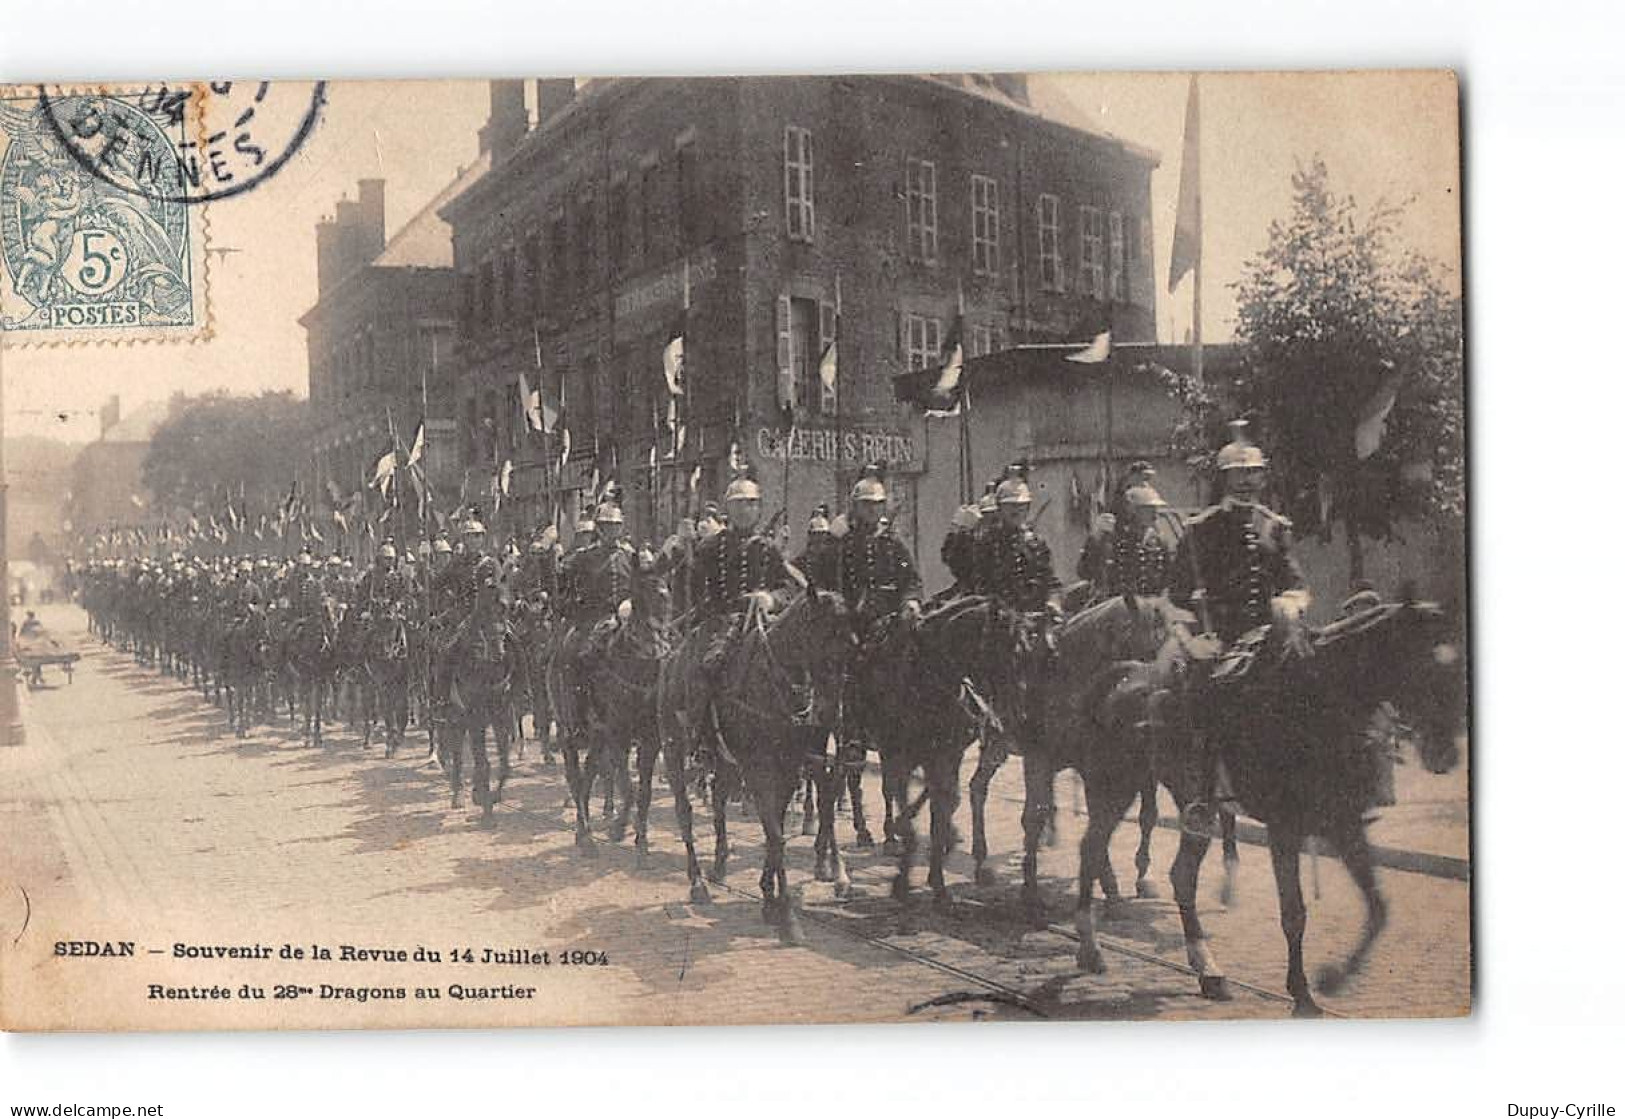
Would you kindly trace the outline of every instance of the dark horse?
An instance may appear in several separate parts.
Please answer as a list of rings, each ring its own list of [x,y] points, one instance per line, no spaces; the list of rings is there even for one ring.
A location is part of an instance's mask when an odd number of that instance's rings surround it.
[[[664,673],[661,684],[661,726],[666,735],[666,767],[677,805],[677,816],[687,855],[691,899],[710,900],[695,853],[686,772],[690,751],[700,739],[709,739],[718,756],[718,780],[714,782],[713,802],[725,806],[729,789],[722,770],[737,772],[754,804],[764,832],[764,863],[760,881],[764,920],[776,927],[785,943],[799,943],[802,934],[789,891],[785,862],[784,816],[802,773],[807,725],[834,726],[838,688],[855,640],[844,601],[832,592],[811,589],[798,596],[772,619],[754,605],[745,613],[738,638],[721,669],[713,695],[714,727],[691,727],[676,711],[685,710],[689,680]],[[840,893],[850,885],[838,849],[831,842],[819,851],[834,861],[833,878]],[[725,832],[720,830],[713,876],[720,881],[726,873]],[[682,659],[690,671],[703,671],[693,656]],[[830,787],[824,800],[832,812],[834,796]]]
[[[475,573],[479,582],[471,612],[458,623],[447,644],[445,671],[448,677],[450,734],[442,734],[439,744],[441,766],[446,770],[453,793],[453,807],[461,804],[463,744],[466,740],[473,763],[473,799],[485,820],[491,820],[495,804],[500,801],[510,770],[513,685],[523,672],[518,644],[507,621],[497,576],[486,572],[485,566],[495,569],[495,561],[485,560]],[[498,748],[498,770],[493,790],[486,736],[489,727]]]
[[[374,718],[381,710],[387,757],[393,757],[404,741],[409,711],[411,665],[414,643],[404,602],[390,602],[375,612],[369,612],[363,616],[363,645],[365,656],[365,677],[361,684],[364,689],[365,721],[363,746],[370,744]]]
[[[576,813],[576,847],[587,855],[596,853],[590,818],[593,781],[602,776],[609,794],[625,784],[631,747],[636,743],[640,778],[636,840],[639,859],[648,851],[647,824],[655,761],[660,745],[656,722],[656,698],[659,667],[671,649],[664,629],[669,603],[665,580],[652,568],[638,561],[632,573],[629,616],[599,625],[615,627],[607,636],[600,633],[601,651],[584,665],[573,652],[587,636],[577,631],[574,642],[562,643],[551,664],[553,706],[560,724],[566,775]],[[631,805],[629,797],[623,797],[609,829],[612,843],[624,836]]]
[[[315,609],[295,619],[287,635],[284,647],[284,658],[290,675],[293,694],[290,698],[290,708],[296,698],[304,716],[302,738],[315,746],[322,746],[322,709],[334,676],[339,624],[343,608],[334,600],[324,596]]]
[[[603,777],[606,803],[626,777],[627,759],[633,739],[639,743],[639,771],[646,774],[639,806],[639,852],[648,847],[648,792],[661,740],[655,728],[656,679],[669,648],[664,632],[668,602],[665,580],[651,566],[634,562],[629,616],[574,624],[556,644],[548,661],[548,698],[559,727],[559,743],[564,751],[564,779],[575,807],[575,845],[584,854],[597,854],[590,817],[593,781]],[[626,835],[627,803],[624,799],[611,827],[614,841]]]
[[[900,844],[899,871],[893,887],[894,896],[906,903],[917,846],[913,818],[924,800],[908,803],[908,784],[916,770],[922,771],[931,811],[928,883],[939,902],[948,900],[943,864],[952,840],[952,816],[959,799],[959,775],[964,753],[978,729],[1016,732],[1024,711],[1018,683],[1026,638],[1020,619],[983,597],[958,598],[926,614],[917,629],[898,624],[866,655],[854,675],[856,710],[862,713],[865,733],[875,742],[881,756],[883,787],[888,803],[902,805],[892,825]]]
[[[1298,870],[1305,837],[1325,838],[1343,861],[1366,901],[1366,918],[1359,942],[1344,961],[1320,973],[1321,990],[1335,992],[1362,967],[1386,922],[1387,908],[1377,884],[1365,827],[1379,773],[1365,730],[1374,710],[1385,701],[1393,703],[1412,730],[1421,761],[1433,773],[1447,772],[1459,761],[1458,736],[1465,722],[1465,679],[1456,627],[1437,606],[1408,602],[1380,605],[1312,633],[1310,656],[1289,655],[1280,644],[1267,642],[1245,674],[1211,673],[1201,650],[1177,627],[1153,663],[1125,671],[1105,702],[1119,733],[1132,720],[1157,734],[1157,773],[1181,807],[1190,801],[1200,769],[1190,758],[1198,735],[1205,736],[1223,760],[1242,810],[1267,825],[1288,956],[1287,988],[1299,1016],[1320,1014],[1303,970],[1302,943],[1307,918]],[[1198,919],[1196,899],[1200,867],[1210,841],[1206,835],[1185,831],[1171,873],[1190,963],[1208,997],[1228,998],[1227,985]],[[1096,787],[1090,787],[1090,827],[1104,834],[1085,838],[1082,877],[1097,870],[1112,827],[1126,805],[1096,804]],[[1101,971],[1089,905],[1078,907],[1079,966]]]

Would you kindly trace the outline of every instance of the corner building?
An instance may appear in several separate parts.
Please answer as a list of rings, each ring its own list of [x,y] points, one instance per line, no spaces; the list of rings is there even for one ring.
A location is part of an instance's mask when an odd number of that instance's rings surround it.
[[[1026,79],[1013,74],[778,78],[555,80],[492,83],[491,116],[480,137],[492,168],[439,210],[451,227],[461,294],[458,406],[460,447],[471,477],[489,479],[513,462],[504,530],[523,530],[558,511],[571,513],[593,477],[621,479],[634,538],[657,538],[696,502],[720,496],[731,443],[755,466],[768,516],[786,510],[797,546],[812,506],[838,500],[864,461],[885,460],[891,469],[894,525],[917,548],[934,553],[953,508],[919,508],[919,479],[932,472],[958,477],[957,421],[923,419],[893,399],[892,376],[939,362],[961,308],[967,358],[1025,343],[1074,341],[1110,327],[1119,342],[1153,341],[1156,317],[1149,216],[1153,152],[1046,118],[1030,105]],[[672,430],[661,358],[668,340],[684,336],[687,388]],[[526,431],[519,374],[563,414],[551,435]],[[823,387],[820,357],[838,333],[836,391]],[[794,428],[785,434],[778,400],[784,385],[795,394]]]

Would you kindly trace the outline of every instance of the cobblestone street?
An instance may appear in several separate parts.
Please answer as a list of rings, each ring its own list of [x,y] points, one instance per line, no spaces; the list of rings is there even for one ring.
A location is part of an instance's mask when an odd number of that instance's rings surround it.
[[[0,826],[19,841],[0,860],[3,977],[33,1027],[213,1027],[819,1021],[984,1017],[1281,1017],[1285,959],[1267,851],[1243,843],[1237,897],[1229,910],[1217,903],[1221,861],[1215,844],[1203,880],[1204,921],[1235,986],[1233,1002],[1213,1003],[1197,995],[1171,900],[1136,901],[1101,925],[1109,974],[1086,977],[1073,965],[1074,942],[1059,930],[1028,932],[1018,914],[1020,761],[1010,761],[996,780],[988,818],[1000,884],[973,888],[964,851],[954,853],[951,908],[933,907],[923,889],[906,919],[888,895],[892,859],[851,849],[850,821],[840,824],[856,890],[844,904],[811,876],[812,849],[792,808],[790,868],[804,907],[807,944],[785,948],[763,921],[753,892],[760,865],[760,827],[734,815],[732,879],[708,907],[689,904],[668,789],[656,786],[649,866],[638,870],[630,844],[601,843],[597,859],[576,852],[561,767],[544,766],[530,741],[492,826],[482,827],[469,808],[452,809],[446,783],[415,730],[394,760],[341,725],[322,750],[305,746],[285,723],[236,740],[220,712],[192,690],[86,638],[78,675],[27,696],[28,745],[0,754]],[[1382,869],[1391,920],[1364,973],[1325,1007],[1350,1015],[1457,1014],[1469,1006],[1469,884],[1453,878]],[[1325,856],[1304,874],[1310,909],[1308,972],[1348,953],[1364,911],[1342,867]],[[343,946],[440,952],[439,962],[176,958],[174,945]],[[1070,774],[1057,785],[1061,834],[1041,858],[1054,922],[1069,922],[1079,829]],[[151,999],[149,986],[295,987],[297,997],[258,1002]],[[135,959],[75,959],[52,955],[55,941],[136,942]],[[1466,781],[1406,775],[1401,797],[1447,801]],[[61,605],[44,611],[46,625],[68,642],[82,639],[83,614]],[[1136,828],[1127,822],[1114,841],[1113,862],[1130,892]],[[484,948],[551,953],[551,965],[478,963]],[[1153,865],[1163,891],[1178,832],[1157,829]],[[408,999],[321,997],[322,988],[404,988]],[[530,997],[452,998],[452,988],[534,988]],[[697,813],[697,835],[709,855],[710,818]],[[869,774],[867,802],[879,806],[878,775]],[[955,822],[968,840],[968,806]]]

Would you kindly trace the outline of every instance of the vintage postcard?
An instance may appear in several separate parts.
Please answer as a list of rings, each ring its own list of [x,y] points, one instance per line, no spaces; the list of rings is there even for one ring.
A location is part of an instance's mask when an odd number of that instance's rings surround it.
[[[1464,1015],[1472,1009],[1459,92],[1450,72],[1321,73],[962,74],[376,82],[188,81],[0,88],[0,567],[0,1026],[28,1031]]]

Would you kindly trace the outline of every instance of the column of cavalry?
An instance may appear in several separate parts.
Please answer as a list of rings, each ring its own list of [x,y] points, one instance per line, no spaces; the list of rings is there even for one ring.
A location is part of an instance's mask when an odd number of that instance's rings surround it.
[[[1181,809],[1179,847],[1170,875],[1191,965],[1203,995],[1227,998],[1227,980],[1197,916],[1198,873],[1215,828],[1237,810],[1267,824],[1288,954],[1286,985],[1300,1014],[1319,1012],[1301,960],[1306,913],[1296,863],[1305,836],[1325,837],[1366,895],[1366,925],[1344,962],[1319,978],[1332,990],[1360,969],[1387,917],[1364,833],[1370,809],[1386,801],[1388,746],[1375,747],[1366,727],[1379,706],[1401,718],[1423,763],[1437,771],[1453,765],[1465,706],[1456,623],[1434,605],[1356,593],[1333,624],[1311,628],[1303,617],[1309,593],[1292,555],[1290,525],[1261,502],[1268,460],[1239,427],[1219,455],[1217,503],[1184,521],[1166,506],[1143,462],[1126,471],[1077,560],[1078,583],[1063,585],[1033,520],[1026,468],[1010,467],[956,514],[940,553],[955,582],[927,599],[908,548],[889,526],[884,471],[866,467],[837,516],[820,506],[801,555],[789,558],[762,517],[762,492],[747,470],[659,547],[627,542],[619,487],[611,483],[579,521],[568,553],[552,528],[494,550],[477,510],[460,520],[455,544],[443,535],[410,550],[386,541],[364,572],[339,557],[91,560],[77,574],[92,630],[140,662],[188,681],[226,709],[236,735],[285,713],[319,747],[324,719],[348,718],[393,756],[415,721],[461,804],[466,758],[482,819],[500,802],[527,717],[548,766],[562,753],[580,852],[594,854],[593,793],[600,789],[611,841],[622,841],[631,818],[639,861],[649,851],[648,816],[657,779],[670,786],[694,903],[729,872],[728,811],[742,797],[765,836],[760,884],[764,918],[792,943],[801,933],[786,875],[786,814],[799,792],[817,876],[844,898],[850,886],[835,819],[841,797],[849,798],[856,847],[872,847],[859,778],[871,754],[880,760],[884,853],[898,860],[893,895],[906,908],[924,808],[927,882],[937,903],[951,904],[945,871],[967,747],[981,744],[970,790],[975,884],[993,883],[983,809],[994,770],[1015,753],[1024,772],[1021,907],[1035,924],[1048,921],[1037,872],[1058,771],[1077,771],[1088,803],[1074,903],[1080,969],[1105,970],[1092,919],[1095,882],[1109,907],[1122,903],[1107,852],[1114,825],[1143,797],[1137,892],[1150,897],[1149,840],[1159,785]],[[708,804],[715,838],[706,867],[696,849],[694,800]]]

